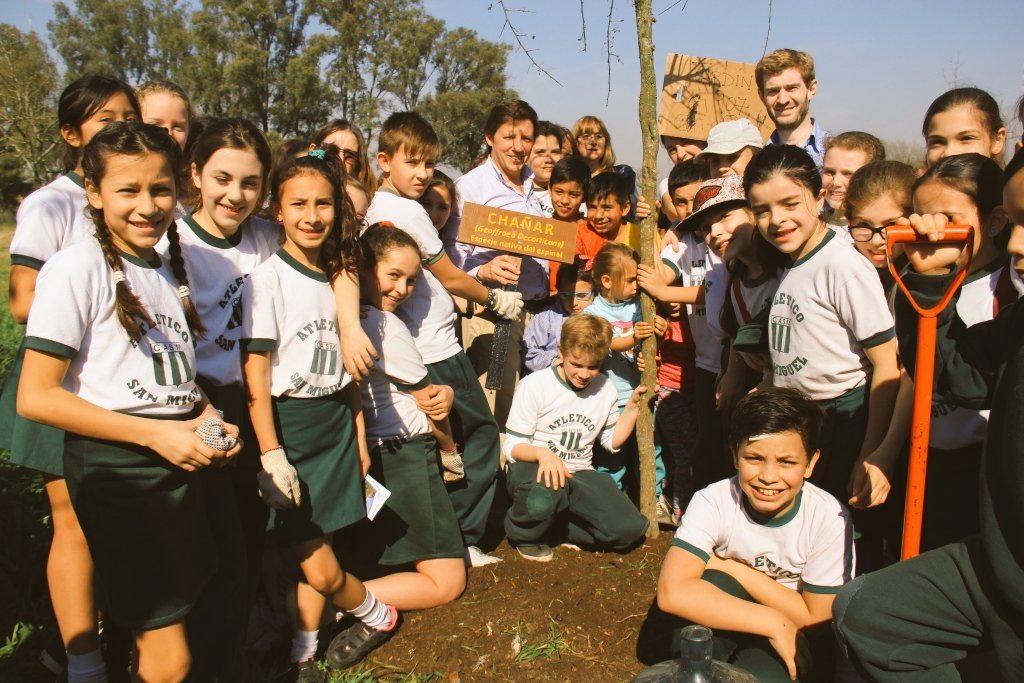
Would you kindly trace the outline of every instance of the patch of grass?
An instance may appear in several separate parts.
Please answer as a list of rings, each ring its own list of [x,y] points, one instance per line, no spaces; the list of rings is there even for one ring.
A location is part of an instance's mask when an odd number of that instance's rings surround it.
[[[367,667],[360,665],[357,669],[338,672],[325,669],[328,674],[328,683],[439,683],[445,679],[445,673],[438,671],[423,673],[407,672],[397,667],[386,665],[378,667]]]
[[[514,656],[514,662],[530,662],[542,659],[552,659],[572,652],[572,648],[566,640],[565,633],[551,620],[548,625],[548,633],[544,638],[535,643],[526,642],[524,626],[519,622],[505,633],[514,636],[514,643],[518,641],[519,647]]]

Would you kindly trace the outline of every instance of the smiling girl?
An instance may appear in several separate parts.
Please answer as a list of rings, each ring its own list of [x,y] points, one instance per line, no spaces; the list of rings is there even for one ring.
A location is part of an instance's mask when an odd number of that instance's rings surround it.
[[[812,158],[800,148],[788,145],[768,146],[754,158],[746,172],[743,185],[761,236],[789,259],[769,309],[769,345],[775,385],[798,389],[819,403],[826,413],[822,442],[822,457],[812,479],[840,500],[847,500],[851,491],[857,502],[875,487],[889,487],[877,466],[869,458],[885,435],[899,384],[893,321],[873,267],[826,226],[820,217],[824,198],[820,176]]]
[[[420,248],[411,236],[387,223],[372,224],[362,236],[361,292],[365,303],[360,320],[381,359],[361,388],[368,437],[371,447],[371,474],[392,492],[380,515],[361,537],[359,556],[386,567],[412,566],[413,571],[397,571],[367,582],[367,588],[384,601],[401,610],[425,609],[449,603],[459,597],[466,585],[465,547],[459,525],[438,466],[438,455],[446,466],[459,457],[447,418],[455,397],[450,386],[434,387],[409,329],[394,313],[412,292],[420,273]],[[444,404],[426,415],[418,403],[428,401],[439,388],[445,397]]]
[[[976,153],[995,159],[1001,158],[1006,139],[1006,131],[996,102],[990,94],[978,88],[967,87],[949,90],[934,100],[927,110],[922,129],[927,148],[925,162],[928,168],[947,156],[968,153]]]
[[[284,247],[254,269],[243,290],[243,359],[249,395],[249,411],[261,455],[262,472],[257,475],[261,496],[273,508],[270,529],[292,547],[305,580],[298,587],[298,628],[292,642],[291,660],[298,674],[308,677],[318,672],[314,658],[325,599],[358,619],[356,625],[336,636],[326,654],[332,666],[350,666],[388,638],[398,629],[398,611],[380,601],[359,580],[342,569],[330,543],[334,532],[365,518],[362,478],[370,464],[358,387],[342,366],[339,329],[330,281],[341,271],[355,272],[359,253],[356,222],[345,193],[340,159],[318,148],[306,156],[287,160],[271,177],[271,202],[285,231]]]
[[[34,297],[37,277],[43,265],[62,249],[91,237],[93,227],[87,213],[88,201],[84,184],[82,161],[83,149],[96,134],[110,123],[138,119],[138,105],[130,87],[120,80],[104,76],[87,76],[70,83],[59,98],[57,123],[64,148],[63,166],[65,173],[29,195],[18,208],[15,232],[10,245],[11,263],[8,301],[13,320],[25,325]],[[93,564],[81,528],[69,501],[62,465],[64,435],[60,430],[17,417],[15,405],[25,345],[21,346],[8,375],[0,402],[0,442],[10,450],[11,461],[42,473],[54,529],[46,570],[51,599],[63,645],[68,654],[68,674],[70,681],[104,667],[99,648],[92,582]]]
[[[183,623],[214,570],[216,553],[203,504],[198,469],[223,464],[239,450],[237,445],[227,452],[206,446],[195,432],[201,422],[217,414],[195,383],[193,339],[204,332],[193,304],[186,271],[174,238],[168,262],[154,248],[166,231],[174,231],[175,179],[179,149],[161,128],[119,122],[98,133],[84,151],[83,171],[97,237],[60,251],[41,271],[26,338],[27,351],[18,402],[19,413],[66,431],[63,462],[69,494],[94,560],[106,618],[135,631],[139,680],[181,680],[190,670],[190,656]],[[237,427],[224,425],[236,437]]]

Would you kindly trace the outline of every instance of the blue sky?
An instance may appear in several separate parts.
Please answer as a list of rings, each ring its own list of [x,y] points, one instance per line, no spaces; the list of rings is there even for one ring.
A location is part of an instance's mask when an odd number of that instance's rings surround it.
[[[803,0],[774,0],[767,50],[786,46],[810,52],[815,58],[819,88],[811,112],[830,132],[861,129],[888,140],[921,141],[920,122],[930,101],[953,84],[983,87],[996,97],[1007,120],[1013,118],[1013,107],[1024,86],[1024,9],[1019,0],[921,0],[822,2]],[[569,125],[581,114],[594,114],[607,121],[619,160],[639,166],[641,153],[637,106],[639,71],[632,1],[614,1],[614,24],[611,99],[606,107],[607,73],[604,42],[610,0],[583,0],[587,31],[587,52],[580,52],[581,16],[578,0],[505,0],[515,22],[536,60],[562,83],[558,85],[535,70],[521,50],[512,54],[508,71],[511,85],[546,118]],[[768,28],[768,0],[682,0],[655,0],[655,63],[660,83],[667,51],[755,63],[761,57]],[[426,9],[449,24],[472,27],[486,39],[512,41],[497,0],[425,0]],[[52,0],[0,1],[0,21],[44,34],[46,21],[52,16]],[[1011,134],[1020,135],[1020,122],[1010,121]],[[668,167],[666,155],[661,153],[660,167]]]

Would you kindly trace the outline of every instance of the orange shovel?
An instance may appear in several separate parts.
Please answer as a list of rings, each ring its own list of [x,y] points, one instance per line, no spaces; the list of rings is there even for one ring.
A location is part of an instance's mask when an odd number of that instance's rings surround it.
[[[924,504],[934,373],[934,363],[937,334],[937,317],[947,306],[967,275],[973,250],[974,234],[972,226],[946,225],[941,242],[930,242],[916,233],[910,226],[892,225],[886,228],[886,242],[888,267],[899,286],[919,316],[909,464],[902,544],[901,560],[919,555]],[[930,244],[966,244],[967,261],[958,271],[941,299],[931,308],[922,308],[907,288],[893,262],[892,256],[895,245],[905,243]]]

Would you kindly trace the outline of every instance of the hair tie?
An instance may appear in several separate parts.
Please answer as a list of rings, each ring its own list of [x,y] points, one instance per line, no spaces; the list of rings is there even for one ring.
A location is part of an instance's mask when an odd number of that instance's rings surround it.
[[[321,148],[317,148],[308,152],[307,156],[315,158],[322,161],[326,159],[326,152]]]
[[[183,299],[191,296],[190,288],[186,285],[181,285],[178,289],[179,297]]]
[[[118,269],[113,272],[113,282],[116,286],[117,284],[126,282],[126,276],[123,270]]]

